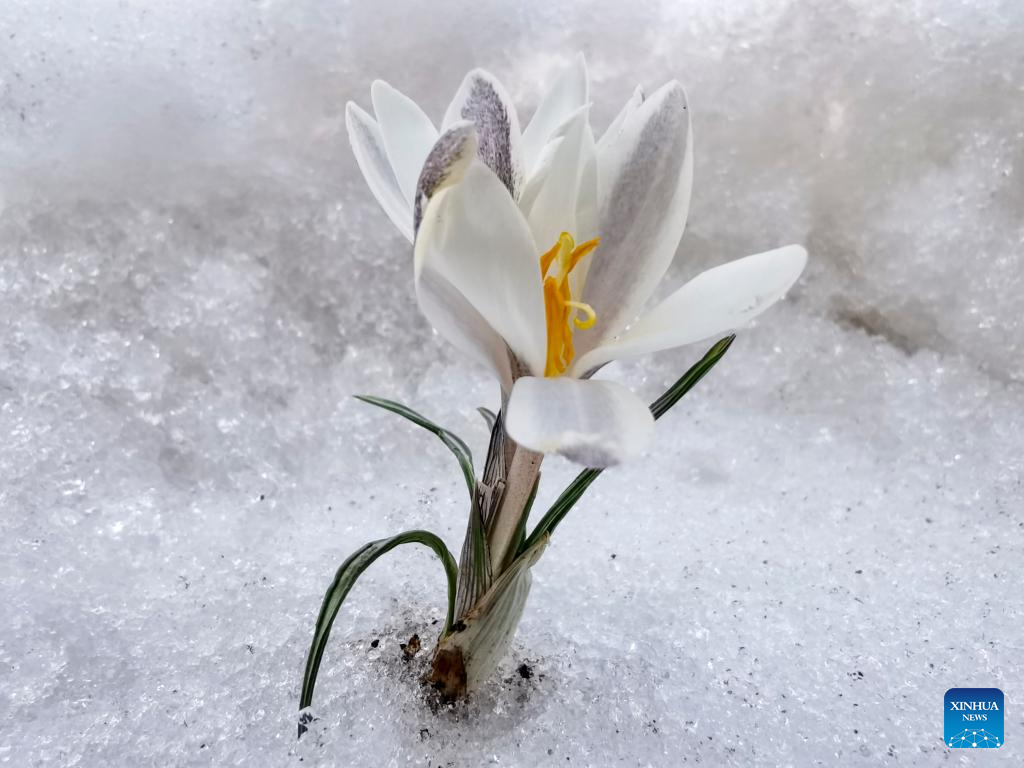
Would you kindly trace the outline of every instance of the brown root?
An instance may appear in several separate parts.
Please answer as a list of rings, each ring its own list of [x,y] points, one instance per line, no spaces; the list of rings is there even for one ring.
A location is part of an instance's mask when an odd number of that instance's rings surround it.
[[[427,678],[427,682],[438,691],[443,701],[453,701],[464,698],[467,692],[467,676],[465,664],[461,649],[457,646],[447,647],[438,647],[433,659],[431,671]]]

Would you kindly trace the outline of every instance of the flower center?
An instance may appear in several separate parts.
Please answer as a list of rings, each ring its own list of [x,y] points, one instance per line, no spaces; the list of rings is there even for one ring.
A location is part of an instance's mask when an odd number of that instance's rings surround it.
[[[568,276],[582,259],[598,247],[600,238],[595,238],[577,246],[570,234],[563,232],[554,246],[540,257],[540,269],[543,281],[547,334],[547,352],[545,370],[545,377],[558,376],[565,372],[574,359],[573,328],[585,329],[592,327],[596,321],[596,314],[590,305],[573,300]],[[584,320],[577,316],[578,311],[584,315]]]

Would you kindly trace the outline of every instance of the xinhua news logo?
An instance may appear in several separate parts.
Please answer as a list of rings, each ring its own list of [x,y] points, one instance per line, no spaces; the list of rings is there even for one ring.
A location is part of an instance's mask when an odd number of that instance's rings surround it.
[[[996,688],[951,688],[946,693],[944,699],[945,712],[944,719],[944,741],[949,748],[977,749],[982,748],[1000,748],[1004,742],[1004,696],[1002,691]]]

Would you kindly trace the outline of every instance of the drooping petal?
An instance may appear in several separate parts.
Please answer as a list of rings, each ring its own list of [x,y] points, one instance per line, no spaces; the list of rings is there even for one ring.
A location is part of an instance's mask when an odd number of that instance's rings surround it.
[[[443,130],[464,119],[475,123],[478,140],[478,152],[481,159],[497,176],[514,198],[518,197],[522,178],[521,155],[521,131],[514,105],[501,83],[492,75],[484,70],[476,69],[467,74],[446,112],[443,123]]]
[[[412,100],[382,80],[376,80],[371,87],[371,98],[386,149],[400,190],[409,204],[413,203],[417,183],[423,163],[438,136],[438,132],[422,109]]]
[[[581,107],[564,128],[564,133],[548,164],[536,190],[531,192],[529,201],[525,193],[520,202],[521,209],[528,220],[535,243],[544,250],[558,239],[561,232],[566,231],[576,235],[576,209],[582,166],[586,159],[583,154],[584,137],[588,127],[589,107]]]
[[[414,207],[414,229],[418,230],[421,222],[424,208],[431,197],[442,189],[461,180],[470,163],[475,159],[477,152],[476,130],[471,122],[463,121],[454,124],[441,134],[425,160],[418,181]]]
[[[432,273],[452,286],[504,340],[513,353],[533,372],[544,371],[547,344],[544,303],[537,250],[524,217],[498,177],[480,161],[472,161],[461,180],[435,194],[426,207],[415,245],[416,283],[421,284]],[[439,323],[435,325],[442,334],[445,330]]]
[[[400,190],[389,160],[379,126],[371,116],[352,102],[346,105],[346,123],[349,139],[358,165],[371,191],[390,219],[408,240],[413,241],[413,218],[412,209]]]
[[[791,245],[739,259],[703,272],[677,290],[640,319],[631,328],[616,339],[589,352],[576,360],[570,375],[584,375],[614,359],[637,356],[685,345],[720,335],[739,327],[763,312],[783,296],[799,277],[806,263],[807,253],[800,245]]]
[[[660,281],[671,262],[683,232],[688,211],[692,178],[692,159],[690,123],[685,95],[679,83],[673,82],[661,88],[624,118],[617,136],[597,149],[597,174],[601,246],[594,256],[588,272],[583,300],[593,307],[598,317],[596,332],[585,336],[581,353],[618,334],[637,315]]]
[[[509,436],[518,443],[532,450],[545,453],[558,453],[575,462],[590,467],[607,467],[635,458],[644,448],[653,434],[654,420],[648,406],[624,387],[616,382],[598,380],[580,380],[562,376],[553,378],[522,377],[515,381],[508,404],[505,423]]]
[[[573,61],[558,77],[542,99],[537,109],[522,135],[522,154],[524,171],[527,178],[533,173],[542,151],[552,135],[567,119],[588,102],[588,79],[585,59],[581,51],[574,57]]]

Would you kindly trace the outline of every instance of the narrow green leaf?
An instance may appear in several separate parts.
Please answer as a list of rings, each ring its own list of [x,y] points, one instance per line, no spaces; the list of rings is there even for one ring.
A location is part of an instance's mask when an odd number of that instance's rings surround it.
[[[721,358],[730,347],[735,338],[735,333],[720,340],[709,349],[701,359],[694,365],[661,396],[651,404],[650,409],[656,419],[660,418],[694,387]],[[529,549],[544,533],[551,534],[561,521],[603,470],[599,469],[586,469],[579,474],[562,493],[534,529],[527,540],[522,544],[521,550]]]
[[[520,548],[524,551],[530,548],[545,534],[551,535],[557,526],[603,470],[599,469],[585,469],[578,475],[562,493],[534,529]]]
[[[693,366],[674,384],[650,406],[655,419],[659,418],[670,409],[697,384],[726,353],[737,336],[733,334],[716,342],[701,359]]]
[[[436,435],[456,457],[462,469],[472,501],[475,495],[476,483],[471,451],[465,442],[455,434],[446,429],[441,427],[415,411],[397,402],[369,395],[355,395],[356,399],[392,412],[401,416]]]
[[[355,552],[341,565],[325,595],[316,624],[304,671],[300,703],[300,711],[310,706],[320,665],[333,623],[344,600],[360,575],[378,558],[401,544],[418,543],[431,548],[441,560],[446,572],[448,587],[448,606],[444,632],[448,631],[453,623],[458,567],[453,557],[442,540],[433,533],[422,530],[412,530],[395,536],[370,542]],[[297,733],[300,737],[306,730],[306,719],[300,719]]]
[[[497,418],[495,413],[485,407],[478,407],[477,410],[484,419],[487,425],[489,432],[493,431]]]

